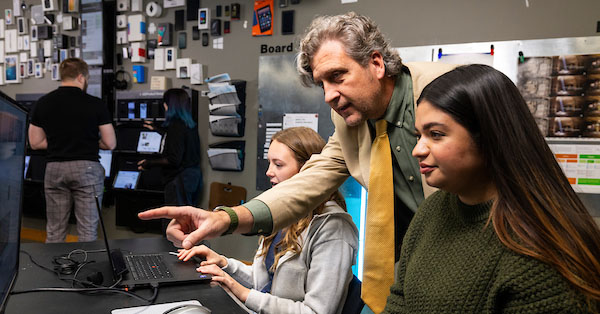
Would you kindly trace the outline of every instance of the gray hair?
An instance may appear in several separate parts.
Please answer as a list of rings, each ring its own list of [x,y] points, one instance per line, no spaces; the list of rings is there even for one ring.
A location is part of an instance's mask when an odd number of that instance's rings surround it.
[[[297,58],[297,70],[303,84],[308,87],[314,83],[311,66],[312,59],[323,43],[329,40],[336,40],[340,42],[345,46],[346,54],[363,66],[366,66],[373,52],[378,51],[383,57],[385,68],[385,74],[388,76],[394,76],[401,72],[402,64],[401,59],[396,50],[391,48],[389,43],[380,31],[377,25],[368,17],[354,13],[356,12],[350,12],[342,15],[330,16],[321,16],[314,19],[308,28],[304,37],[300,42]]]

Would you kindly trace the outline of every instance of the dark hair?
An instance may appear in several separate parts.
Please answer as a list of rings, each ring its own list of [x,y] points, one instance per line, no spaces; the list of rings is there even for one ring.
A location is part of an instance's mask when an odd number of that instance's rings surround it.
[[[166,90],[163,96],[163,101],[167,104],[168,108],[165,121],[163,125],[168,126],[173,119],[181,119],[188,128],[192,128],[196,126],[196,124],[193,119],[191,115],[191,106],[190,97],[184,89],[176,88]]]
[[[554,267],[564,278],[585,295],[590,307],[600,302],[600,230],[571,186],[538,128],[523,98],[514,84],[508,77],[491,67],[483,65],[469,65],[460,67],[437,78],[424,89],[417,103],[427,100],[432,105],[448,114],[469,132],[483,157],[491,179],[497,190],[497,197],[491,209],[488,224],[492,224],[496,233],[503,244],[515,252],[532,257]]]
[[[61,80],[73,80],[77,78],[80,74],[87,78],[89,76],[89,72],[87,63],[81,59],[77,58],[68,58],[61,62],[59,66],[59,73]]]

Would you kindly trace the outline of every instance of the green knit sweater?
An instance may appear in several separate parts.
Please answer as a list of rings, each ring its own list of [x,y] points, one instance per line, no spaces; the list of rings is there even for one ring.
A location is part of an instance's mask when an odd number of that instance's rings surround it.
[[[491,225],[485,227],[492,202],[471,206],[461,203],[457,196],[443,191],[438,191],[426,200],[415,215],[405,236],[398,265],[396,282],[392,286],[384,313],[586,313],[584,300],[581,294],[577,293],[561,275],[551,267],[530,257],[517,254],[507,248],[500,242]]]

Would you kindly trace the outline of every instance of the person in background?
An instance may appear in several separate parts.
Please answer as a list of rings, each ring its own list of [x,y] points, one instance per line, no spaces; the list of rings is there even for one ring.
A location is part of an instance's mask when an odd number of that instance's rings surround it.
[[[200,142],[196,124],[191,115],[191,104],[189,95],[184,89],[175,88],[165,91],[163,97],[163,103],[165,110],[165,121],[162,126],[166,128],[164,150],[160,158],[150,159],[144,159],[138,162],[138,170],[144,170],[154,167],[161,167],[162,180],[165,185],[164,198],[166,205],[197,205],[202,188],[202,172],[200,166]],[[150,124],[145,124],[149,129],[156,129]],[[156,130],[163,132],[165,130]]]
[[[341,313],[352,276],[351,267],[354,263],[358,246],[358,232],[349,214],[346,213],[344,199],[337,190],[324,202],[302,219],[277,233],[261,237],[258,250],[251,266],[234,259],[221,256],[203,245],[180,251],[179,258],[186,261],[196,254],[205,258],[198,270],[213,275],[213,280],[220,282],[226,286],[250,309],[258,313]],[[274,186],[294,176],[311,156],[320,152],[325,144],[319,134],[307,127],[295,127],[282,130],[273,135],[268,152],[269,167],[266,174]]]
[[[59,88],[40,98],[33,109],[29,131],[29,143],[32,149],[47,149],[44,185],[47,220],[46,230],[47,234],[46,243],[64,242],[66,238],[69,218],[73,202],[77,221],[78,240],[82,242],[97,240],[98,213],[94,196],[98,196],[101,203],[104,187],[105,171],[99,161],[99,149],[112,150],[116,145],[116,136],[107,107],[101,100],[86,93],[89,76],[88,66],[82,59],[70,58],[63,61],[59,67],[61,83]]]
[[[413,151],[428,184],[441,189],[423,202],[410,225],[402,247],[397,280],[392,287],[384,313],[597,313],[600,309],[600,231],[568,181],[543,137],[517,88],[509,78],[491,67],[483,65],[471,65],[458,68],[434,80],[421,92],[416,113],[416,128],[419,139]]]
[[[417,162],[410,154],[416,142],[414,131],[414,104],[424,86],[440,75],[452,69],[453,65],[428,62],[403,63],[397,52],[370,18],[351,12],[346,14],[315,17],[300,42],[297,66],[302,82],[308,86],[316,85],[323,89],[325,102],[331,107],[331,119],[336,129],[321,153],[313,155],[297,176],[265,192],[240,206],[233,207],[231,214],[223,210],[212,212],[190,207],[164,207],[140,213],[140,219],[174,218],[167,230],[167,237],[177,246],[188,248],[202,240],[233,232],[245,234],[270,234],[300,219],[325,200],[351,176],[369,191],[365,225],[365,250],[363,271],[362,298],[372,311],[379,313],[383,310],[390,287],[394,281],[394,264],[399,259],[401,243],[407,228],[418,206],[431,191],[422,179]]]

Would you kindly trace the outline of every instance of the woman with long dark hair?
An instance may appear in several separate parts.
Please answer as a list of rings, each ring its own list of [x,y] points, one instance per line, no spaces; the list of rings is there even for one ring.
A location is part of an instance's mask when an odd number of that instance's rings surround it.
[[[200,168],[200,142],[197,127],[191,115],[191,108],[190,97],[184,89],[174,88],[166,91],[163,96],[166,119],[162,126],[166,128],[166,137],[164,145],[164,150],[160,158],[152,159],[145,159],[138,162],[138,169],[143,170],[153,167],[161,167],[163,180],[165,187],[164,195],[165,199],[165,205],[188,205],[197,206],[202,186],[202,172]]]
[[[404,239],[396,283],[392,287],[385,313],[413,313],[417,311],[475,313],[573,313],[598,312],[600,299],[600,230],[572,188],[540,132],[525,102],[513,82],[499,71],[484,65],[470,65],[460,67],[441,76],[429,84],[420,95],[416,112],[416,131],[419,139],[413,151],[428,184],[440,188],[420,206]]]

